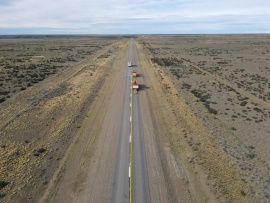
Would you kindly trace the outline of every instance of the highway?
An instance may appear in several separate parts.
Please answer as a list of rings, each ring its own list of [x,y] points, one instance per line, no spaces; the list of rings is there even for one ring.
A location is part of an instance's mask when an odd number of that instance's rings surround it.
[[[186,202],[223,202],[235,196],[235,202],[245,202],[250,196],[248,186],[243,184],[237,171],[237,167],[229,161],[231,154],[226,154],[215,135],[220,129],[215,132],[211,130],[215,122],[202,105],[190,106],[190,101],[194,99],[192,95],[185,97],[175,77],[168,72],[169,68],[164,68],[153,62],[153,57],[164,55],[175,41],[166,42],[152,36],[139,36],[135,39],[119,36],[105,46],[102,38],[99,45],[86,44],[90,51],[77,63],[33,86],[29,89],[19,93],[4,103],[2,132],[3,142],[2,152],[3,156],[3,179],[4,185],[0,195],[4,202],[34,202],[45,203],[49,202],[82,203],[111,203]],[[235,90],[259,104],[255,99],[226,81],[216,78],[216,80]],[[139,84],[138,93],[132,91],[132,80],[137,80]],[[188,62],[186,68],[195,68],[213,78],[210,74]],[[96,51],[92,53],[92,46],[99,46]],[[137,70],[137,77],[132,77],[133,70]],[[265,172],[261,166],[261,175]],[[230,188],[231,183],[235,183],[234,187]],[[17,112],[20,105],[24,107]],[[231,143],[235,139],[228,138]],[[205,116],[209,121],[202,120]],[[151,49],[156,49],[158,55]],[[224,188],[228,193],[223,193]]]
[[[149,109],[147,106],[145,91],[143,89],[137,94],[132,93],[131,84],[132,79],[131,74],[133,69],[137,69],[140,77],[135,78],[141,83],[143,80],[140,67],[137,67],[138,62],[134,39],[124,43],[123,49],[112,63],[109,75],[94,103],[92,104],[86,117],[80,128],[80,132],[74,142],[70,147],[65,159],[63,161],[58,173],[55,173],[54,178],[40,202],[68,202],[72,203],[77,202],[110,202],[112,203],[151,202],[150,191],[150,181],[160,183],[151,189],[155,196],[163,198],[163,181],[160,177],[161,172],[155,173],[162,168],[159,163],[154,160],[157,158],[155,145],[151,144],[146,147],[145,139],[149,140],[154,134],[151,121]],[[127,67],[127,61],[132,61],[133,67]],[[146,172],[153,169],[149,166],[155,166],[155,172]],[[147,155],[146,151],[151,149]],[[148,166],[146,159],[150,162]]]
[[[132,70],[137,70],[137,55],[133,39],[131,39],[127,56],[128,61],[132,61],[132,67],[127,67],[127,60],[124,67],[126,67],[125,88],[124,92],[123,111],[121,123],[121,128],[118,143],[117,159],[115,167],[115,171],[113,180],[112,199],[111,203],[126,202],[148,202],[150,201],[148,181],[144,147],[140,102],[139,98],[140,94],[136,94],[132,93],[131,84],[132,79],[131,74]],[[141,79],[135,78],[139,81]]]

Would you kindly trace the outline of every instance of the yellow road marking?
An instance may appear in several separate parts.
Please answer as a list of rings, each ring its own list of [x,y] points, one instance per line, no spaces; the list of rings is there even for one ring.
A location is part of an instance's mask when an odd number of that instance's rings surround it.
[[[131,86],[130,102],[130,159],[129,174],[130,172],[129,179],[130,180],[129,183],[130,183],[129,188],[129,195],[130,199],[129,202],[132,203],[132,88]]]

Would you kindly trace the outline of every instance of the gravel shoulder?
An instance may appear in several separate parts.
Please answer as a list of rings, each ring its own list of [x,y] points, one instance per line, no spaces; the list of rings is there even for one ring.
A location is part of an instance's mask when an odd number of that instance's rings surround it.
[[[269,196],[269,120],[269,82],[267,78],[269,74],[267,63],[269,52],[268,37],[264,36],[251,35],[245,36],[238,35],[226,36],[195,36],[182,36],[166,37],[162,36],[137,39],[147,57],[148,63],[162,87],[164,91],[158,96],[170,104],[167,110],[164,101],[160,107],[160,111],[165,108],[169,117],[164,117],[164,124],[169,118],[170,114],[175,116],[174,123],[172,119],[167,126],[166,136],[171,150],[176,158],[181,160],[186,171],[189,188],[192,197],[200,197],[196,193],[201,190],[205,197],[206,203],[211,201],[206,199],[212,196],[212,202],[269,202]]]
[[[127,49],[128,41],[123,40],[108,46],[89,58],[72,67],[33,86],[15,95],[5,102],[1,103],[1,119],[5,122],[1,122],[1,139],[2,143],[1,150],[1,179],[8,183],[1,191],[3,202],[90,202],[110,202],[111,194],[119,131],[122,112],[121,100],[124,86],[122,84],[125,77],[125,72],[121,70],[123,64],[127,64]],[[145,58],[139,57],[138,69],[140,73],[139,80],[144,88],[140,93],[140,98],[147,166],[151,197],[151,202],[189,202],[189,191],[186,190],[182,172],[177,163],[168,146],[168,142],[163,135],[165,131],[162,125],[163,121],[156,109],[157,105],[156,100],[156,93],[152,93],[147,87],[152,85],[160,90],[159,82],[155,78],[152,82],[153,73],[145,68]]]
[[[121,46],[119,51],[115,59],[111,64],[110,69],[106,69],[108,76],[105,82],[90,109],[87,110],[85,118],[78,132],[77,137],[66,155],[67,159],[63,163],[60,170],[55,175],[54,180],[51,184],[47,192],[40,202],[109,202],[113,183],[112,184],[117,148],[117,143],[122,112],[121,101],[124,86],[122,85],[125,76],[122,65],[126,59],[126,55],[128,42],[126,40]]]
[[[141,88],[139,92],[144,138],[144,145],[151,202],[269,202],[270,194],[269,165],[269,82],[266,77],[269,73],[269,67],[259,67],[259,74],[255,74],[247,62],[267,64],[270,49],[256,36],[237,37],[237,42],[243,42],[242,49],[237,49],[222,38],[219,43],[224,43],[224,50],[214,48],[218,42],[215,37],[206,38],[202,40],[189,36],[181,39],[173,38],[152,37],[136,38],[138,78]],[[112,43],[103,43],[103,47],[85,58],[80,58],[78,63],[71,66],[18,93],[10,91],[1,91],[6,99],[0,102],[0,169],[0,200],[7,202],[109,202],[111,198],[119,131],[121,121],[125,74],[122,64],[127,64],[127,51],[129,40],[120,39]],[[263,49],[263,56],[254,62],[250,54],[258,54]],[[247,49],[246,44],[257,45],[262,49]],[[31,60],[38,61],[42,59],[39,55],[31,56]],[[247,65],[247,69],[240,69],[234,64]],[[214,69],[211,65],[211,59],[220,67]],[[235,53],[235,48],[238,55],[232,60],[227,59]],[[242,79],[240,73],[244,73]]]
[[[8,202],[37,202],[51,183],[56,170],[60,170],[61,166],[65,162],[67,149],[77,138],[83,122],[87,117],[95,98],[99,97],[99,92],[105,81],[111,71],[111,64],[115,61],[118,54],[122,52],[126,40],[118,40],[120,41],[108,45],[94,54],[83,60],[76,65],[69,68],[15,95],[5,102],[1,103],[1,129],[0,133],[1,141],[0,153],[1,157],[1,174],[0,172],[1,183],[7,183],[0,191],[1,197],[1,201]]]
[[[142,81],[146,88],[139,94],[145,94],[146,100],[143,96],[141,100],[143,104],[142,106],[149,109],[149,112],[142,110],[143,120],[151,118],[149,122],[153,125],[145,126],[146,154],[148,165],[150,188],[151,198],[152,202],[214,202],[215,199],[210,190],[206,184],[205,177],[202,173],[198,173],[198,169],[190,161],[194,155],[193,151],[190,149],[182,142],[186,133],[187,126],[181,124],[177,115],[182,114],[182,112],[175,111],[175,105],[178,105],[170,93],[164,88],[170,80],[167,77],[165,83],[164,79],[165,75],[160,76],[161,72],[151,63],[148,53],[144,51],[142,46],[137,42],[137,48],[139,57],[140,65],[142,69]]]

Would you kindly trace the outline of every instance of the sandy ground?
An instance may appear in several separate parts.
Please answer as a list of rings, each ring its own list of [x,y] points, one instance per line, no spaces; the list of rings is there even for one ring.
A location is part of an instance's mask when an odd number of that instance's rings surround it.
[[[188,36],[177,37],[163,36],[137,38],[136,43],[138,55],[138,79],[143,88],[139,91],[144,135],[144,140],[151,202],[269,202],[269,124],[269,71],[267,64],[270,49],[267,35],[259,36]],[[21,90],[16,87],[14,91],[5,91],[12,86],[8,74],[13,75],[5,69],[5,86],[1,86],[5,100],[0,103],[0,137],[1,141],[0,152],[1,164],[0,179],[1,183],[0,194],[0,202],[87,202],[88,198],[96,202],[109,202],[115,158],[117,146],[117,137],[107,135],[106,131],[118,132],[116,123],[112,121],[115,115],[121,115],[114,110],[120,109],[118,99],[122,97],[114,89],[121,88],[120,81],[123,76],[119,69],[126,58],[128,39],[118,39],[114,41],[102,41],[103,45],[83,58],[77,57],[77,61],[59,68],[54,74],[49,74],[28,87],[23,79],[20,84],[26,84],[26,89]],[[6,56],[1,58],[2,63],[13,63],[5,49]],[[91,45],[82,41],[81,48],[85,54]],[[42,63],[38,62],[37,78],[42,77]],[[61,48],[51,47],[51,51],[55,49],[61,58],[68,58],[64,53],[58,53]],[[31,43],[39,50],[41,44],[37,40]],[[35,54],[35,60],[42,60],[41,54]],[[73,50],[66,47],[63,52]]]
[[[180,150],[182,148],[191,149],[192,153],[188,158],[197,170],[202,172],[206,178],[205,182],[216,197],[217,201],[234,202],[269,202],[269,122],[270,105],[268,96],[269,92],[269,71],[267,66],[269,57],[269,35],[258,36],[254,35],[248,36],[208,36],[156,37],[140,38],[140,43],[148,57],[149,61],[163,85],[164,93],[173,108],[169,110],[179,118],[175,125],[184,132],[175,132],[167,136],[170,141],[171,148],[175,150],[179,157],[184,157],[189,154]],[[172,125],[168,125],[172,132],[174,131]]]
[[[1,202],[81,202],[109,202],[111,193],[117,147],[118,124],[114,121],[122,121],[114,116],[121,116],[121,106],[119,101],[123,87],[121,81],[125,76],[120,69],[127,60],[127,55],[128,40],[123,40],[104,48],[80,63],[54,76],[49,77],[43,81],[13,96],[1,104],[1,158],[1,181],[6,184],[1,189]],[[143,70],[138,67],[141,75],[138,79],[145,84],[145,90],[141,91],[142,112],[144,125],[144,129],[148,173],[150,177],[150,184],[151,202],[173,202],[182,199],[178,202],[188,202],[188,193],[184,187],[176,189],[180,184],[175,181],[176,186],[170,183],[177,177],[174,167],[175,162],[166,143],[163,139],[163,132],[159,127],[158,120],[153,120],[152,103],[148,101],[149,93],[146,87],[148,83],[146,78],[151,76],[143,76]]]
[[[71,146],[69,151],[66,155],[67,159],[63,163],[53,179],[47,191],[39,202],[60,202],[64,201],[69,202],[110,202],[112,193],[113,177],[115,166],[118,139],[121,122],[121,117],[123,109],[121,105],[123,98],[124,86],[123,86],[126,75],[122,65],[127,63],[127,43],[120,54],[112,65],[112,69],[101,90],[98,98],[96,98],[91,108],[87,114],[88,116],[84,121],[77,136],[77,140]],[[179,169],[174,167],[176,163],[170,150],[164,139],[164,130],[159,127],[162,121],[157,119],[160,115],[153,112],[154,105],[156,105],[155,99],[151,102],[147,100],[152,94],[147,88],[150,83],[147,78],[152,77],[151,73],[144,72],[142,67],[147,64],[138,62],[137,67],[139,75],[137,79],[144,88],[141,88],[139,95],[141,104],[142,121],[144,129],[144,144],[146,152],[147,172],[149,180],[149,186],[151,202],[190,202],[191,198],[185,187],[185,180],[181,179]],[[158,81],[154,80],[155,84]]]
[[[117,149],[117,137],[119,134],[119,127],[122,113],[121,102],[119,102],[124,95],[120,95],[123,91],[122,81],[125,76],[122,70],[129,41],[121,42],[121,46],[118,53],[115,53],[115,59],[110,64],[110,69],[106,69],[108,75],[105,82],[102,86],[90,109],[85,112],[87,116],[84,120],[78,133],[76,139],[69,148],[66,154],[66,160],[62,164],[59,170],[55,175],[47,191],[39,202],[109,202],[113,183],[112,182]]]
[[[42,195],[53,175],[65,157],[66,150],[74,140],[81,127],[82,121],[87,117],[86,113],[97,96],[108,75],[110,69],[110,65],[115,59],[121,48],[123,42],[119,42],[111,44],[82,60],[78,64],[59,73],[15,95],[1,104],[1,133],[0,131],[1,143],[0,153],[1,159],[1,199],[5,202],[36,202]]]
[[[164,195],[164,199],[157,199],[158,202],[216,202],[215,198],[208,187],[205,182],[205,175],[197,172],[199,171],[190,161],[194,155],[193,151],[186,146],[181,141],[186,134],[187,126],[179,120],[179,116],[184,112],[176,111],[175,106],[180,104],[175,99],[171,97],[172,93],[168,91],[163,87],[171,83],[168,77],[163,74],[162,79],[160,76],[161,72],[151,63],[149,56],[143,49],[144,48],[137,42],[138,53],[143,73],[143,81],[148,89],[144,92],[147,94],[147,101],[142,101],[146,105],[141,105],[150,109],[151,115],[151,120],[153,124],[152,134],[144,139],[148,139],[146,149],[146,156],[154,153],[156,161],[153,165],[148,165],[149,177],[150,185],[158,185],[158,179],[156,176],[162,177],[166,187],[160,189],[162,190],[167,190],[167,196]],[[151,197],[158,197],[157,190],[151,191]],[[167,81],[163,81],[165,77]]]

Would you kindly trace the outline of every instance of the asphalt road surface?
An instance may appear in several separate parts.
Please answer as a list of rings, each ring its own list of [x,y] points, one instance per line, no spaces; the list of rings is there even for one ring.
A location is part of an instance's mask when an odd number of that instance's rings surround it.
[[[131,202],[150,202],[149,185],[149,179],[147,175],[146,155],[144,149],[155,149],[152,144],[150,148],[144,147],[144,135],[143,128],[151,126],[148,121],[142,127],[142,118],[146,118],[150,119],[148,115],[142,117],[141,113],[150,111],[143,105],[140,106],[140,96],[143,96],[143,91],[138,94],[132,94],[131,83],[132,78],[131,76],[132,70],[140,68],[136,66],[137,62],[137,55],[134,40],[131,39],[128,46],[124,51],[120,52],[117,58],[111,64],[112,68],[107,79],[90,109],[81,127],[76,139],[69,149],[59,168],[46,192],[40,202],[99,202],[110,202],[114,203]],[[160,180],[160,172],[159,176],[151,178],[152,182],[156,180]],[[127,66],[127,61],[132,61],[133,65],[131,68]],[[147,138],[154,132],[147,130]],[[158,189],[153,191],[164,191],[159,185]],[[137,77],[139,83],[143,78]],[[151,155],[153,158],[157,155]],[[153,161],[152,165],[156,165]]]
[[[132,70],[137,70],[137,57],[133,39],[132,39],[129,46],[128,53],[128,61],[132,61],[132,67],[127,67],[126,74],[125,87],[124,94],[123,111],[121,123],[121,128],[118,143],[117,159],[114,176],[113,183],[112,199],[112,203],[125,202],[149,202],[149,192],[147,172],[145,156],[143,137],[143,130],[142,126],[140,102],[139,98],[140,94],[133,94],[131,86],[131,81],[135,79],[137,80],[140,78],[132,78],[131,76]]]

